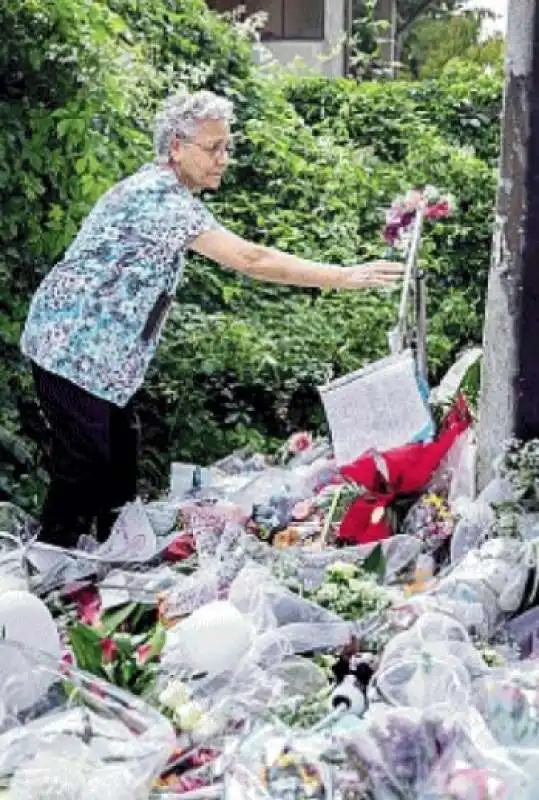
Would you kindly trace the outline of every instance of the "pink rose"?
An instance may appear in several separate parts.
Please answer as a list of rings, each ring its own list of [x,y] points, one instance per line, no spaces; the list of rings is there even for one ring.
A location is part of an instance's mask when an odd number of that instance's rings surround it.
[[[288,449],[291,454],[296,455],[307,450],[313,446],[313,439],[311,434],[307,432],[298,432],[290,437],[288,444]]]

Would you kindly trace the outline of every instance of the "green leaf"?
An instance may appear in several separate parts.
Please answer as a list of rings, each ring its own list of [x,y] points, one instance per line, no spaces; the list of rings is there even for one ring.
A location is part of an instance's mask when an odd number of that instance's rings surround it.
[[[97,674],[101,673],[102,657],[101,642],[102,636],[95,630],[85,625],[75,625],[69,630],[68,637],[71,647],[75,656],[77,666],[82,670]]]
[[[69,130],[69,128],[72,123],[71,119],[63,119],[58,122],[57,127],[57,131],[58,137],[62,138],[66,136]]]
[[[122,685],[127,688],[129,685],[134,675],[136,674],[137,670],[136,666],[132,660],[127,660],[122,662],[120,666],[120,670]]]
[[[132,637],[128,634],[117,634],[114,638],[114,642],[116,643],[119,652],[122,658],[131,658],[134,652],[136,646],[134,641]]]
[[[101,628],[105,636],[109,636],[113,633],[127,620],[137,607],[137,603],[130,603],[112,611],[106,613],[102,616],[101,623]]]
[[[148,642],[150,649],[148,659],[149,660],[158,656],[161,652],[166,642],[166,629],[162,625],[158,624]]]
[[[361,566],[364,571],[375,576],[379,579],[382,580],[386,570],[386,563],[383,549],[381,543],[378,543],[364,561]]]
[[[130,622],[130,631],[136,631],[138,626],[143,620],[144,616],[148,614],[155,614],[155,607],[149,604],[139,603],[136,609]]]

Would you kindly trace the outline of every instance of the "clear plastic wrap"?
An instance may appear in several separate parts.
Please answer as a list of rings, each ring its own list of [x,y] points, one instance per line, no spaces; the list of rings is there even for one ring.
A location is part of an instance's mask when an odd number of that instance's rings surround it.
[[[431,611],[427,611],[418,617],[415,623],[407,630],[395,636],[384,649],[380,662],[380,672],[389,669],[393,663],[399,663],[403,661],[424,660],[425,672],[424,678],[429,678],[429,658],[433,658],[439,663],[447,660],[453,667],[456,663],[467,671],[467,678],[458,669],[455,674],[455,686],[458,682],[467,692],[471,681],[486,672],[486,666],[476,649],[465,628],[458,620],[442,613]],[[434,674],[433,680],[439,676]],[[445,670],[446,678],[449,673]]]
[[[148,796],[152,781],[162,770],[175,744],[175,735],[170,723],[156,711],[137,698],[119,690],[106,682],[65,665],[61,666],[46,655],[11,642],[0,641],[0,661],[17,653],[28,665],[21,675],[20,681],[29,673],[49,688],[38,704],[19,712],[13,702],[8,704],[10,711],[6,713],[6,701],[17,696],[17,679],[11,676],[7,684],[0,686],[0,696],[3,701],[0,711],[0,781],[9,787],[8,800],[36,800],[60,797],[66,800],[95,800],[99,798],[144,798]],[[80,780],[81,773],[86,778],[83,785]],[[54,787],[61,793],[53,794]]]
[[[370,554],[377,545],[376,543],[340,548],[328,547],[318,551],[305,548],[289,548],[284,555],[289,561],[293,559],[295,571],[298,579],[305,588],[311,591],[319,586],[323,580],[328,567],[336,563],[347,563],[360,565]],[[380,542],[385,560],[385,582],[390,583],[405,572],[413,569],[421,552],[421,542],[415,537],[403,534],[398,534]]]
[[[487,503],[479,499],[474,502],[460,498],[455,507],[458,517],[451,543],[451,564],[458,564],[470,551],[479,547],[486,539],[494,523],[495,517],[492,507]]]
[[[85,549],[80,548],[83,542],[79,542],[79,548],[68,550],[32,539],[24,545],[21,555],[31,575],[31,584],[34,591],[43,595],[68,584],[92,577],[102,579],[114,567],[140,568],[157,560],[176,537],[178,532],[168,533],[168,526],[177,510],[175,506],[170,507],[166,504],[160,504],[151,511],[158,530],[167,532],[162,535],[154,530],[146,507],[138,500],[125,506],[119,516],[107,541],[98,546],[90,537],[86,537]]]
[[[268,569],[260,565],[247,562],[228,589],[228,612],[224,604],[214,610],[224,616],[201,622],[205,629],[193,632],[202,647],[206,642],[218,653],[231,646],[232,633],[226,633],[236,629],[238,624],[231,619],[232,612],[241,615],[252,628],[253,637],[237,669],[244,669],[247,662],[268,666],[279,662],[286,656],[299,652],[323,650],[344,645],[352,634],[353,626],[342,621],[338,616],[310,601],[295,594],[280,584]],[[162,660],[167,669],[173,670],[175,664],[180,671],[188,665],[189,659],[186,654],[186,624],[180,621],[175,627],[169,630]],[[216,590],[211,600],[217,599],[216,572],[208,567],[205,575],[200,571],[184,579],[187,587],[184,596],[184,611],[188,600],[199,608],[208,600],[203,597],[205,591]],[[169,601],[174,609],[178,609],[178,588]],[[215,663],[222,663],[223,659],[220,654]]]
[[[349,760],[359,776],[366,775],[371,796],[380,800],[397,800],[404,797],[417,797],[419,787],[426,782],[445,752],[451,747],[460,734],[460,729],[453,719],[430,714],[425,711],[377,706],[362,720],[361,730],[351,737],[343,736],[341,744]]]
[[[28,588],[28,576],[23,564],[22,553],[22,545],[20,539],[15,535],[8,533],[0,533],[0,594],[5,591],[11,588]]]
[[[0,772],[17,796],[6,800],[56,800],[103,800],[114,783],[116,800],[147,797],[151,779],[161,772],[175,743],[177,761],[184,765],[200,748],[213,751],[211,765],[194,760],[174,785],[185,797],[224,796],[229,800],[292,798],[399,800],[403,798],[476,800],[480,797],[534,800],[539,774],[538,676],[533,666],[513,660],[511,668],[490,669],[478,649],[507,631],[530,654],[534,653],[539,627],[535,610],[505,625],[508,616],[517,610],[530,575],[532,546],[515,540],[487,538],[494,514],[490,504],[510,496],[510,487],[498,477],[475,502],[469,500],[472,441],[466,435],[458,441],[432,483],[459,519],[452,543],[452,563],[420,593],[404,591],[398,582],[410,578],[430,548],[418,535],[397,534],[382,543],[385,582],[397,584],[384,591],[391,606],[349,622],[300,594],[320,586],[328,568],[338,562],[360,565],[376,545],[342,548],[272,547],[245,532],[246,506],[262,499],[286,517],[291,502],[306,495],[330,465],[327,453],[305,454],[285,467],[248,470],[250,482],[231,503],[228,497],[192,493],[187,499],[132,506],[112,541],[98,552],[64,552],[22,541],[12,533],[0,540],[0,593],[25,577],[22,562],[38,551],[41,566],[31,579],[42,590],[87,576],[100,592],[102,610],[135,602],[157,607],[167,638],[158,663],[154,661],[156,684],[148,684],[148,700],[175,723],[176,732],[158,711],[100,681],[36,655],[2,682],[10,644],[0,641]],[[341,651],[355,655],[374,649],[369,687],[357,683],[362,702],[349,712],[332,707],[332,697],[345,683],[334,686],[326,659],[312,659],[313,654]],[[177,535],[187,536],[195,553],[187,561],[168,566],[161,563],[162,548]],[[38,685],[39,702],[22,704],[16,691]],[[37,783],[37,774],[49,776],[49,795]],[[167,798],[166,780],[154,797]],[[70,606],[60,624],[69,624]],[[531,533],[536,522],[527,517]]]
[[[499,746],[478,713],[473,710],[469,710],[458,716],[458,733],[430,772],[418,787],[417,797],[421,800],[444,800],[447,796],[459,800],[473,800],[477,798],[488,798],[488,800],[509,800],[513,798],[531,800],[536,796],[533,781],[528,773],[510,757],[510,752]]]
[[[332,784],[332,772],[330,766],[321,760],[321,744],[319,739],[306,736],[293,736],[292,731],[284,726],[262,726],[245,741],[236,754],[226,775],[224,798],[228,800],[252,800],[266,798],[290,798],[320,800],[328,800],[333,797]]]

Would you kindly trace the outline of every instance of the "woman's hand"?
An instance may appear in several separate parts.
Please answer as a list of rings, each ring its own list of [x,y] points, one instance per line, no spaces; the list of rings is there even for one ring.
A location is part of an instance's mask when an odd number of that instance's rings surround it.
[[[404,263],[381,260],[376,260],[355,266],[342,268],[345,275],[342,286],[343,289],[354,289],[385,288],[394,286],[400,279],[404,273],[405,267]]]

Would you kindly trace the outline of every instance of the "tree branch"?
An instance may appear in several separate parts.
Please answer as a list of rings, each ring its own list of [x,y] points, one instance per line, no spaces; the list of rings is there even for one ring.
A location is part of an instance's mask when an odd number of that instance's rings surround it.
[[[434,0],[422,0],[416,8],[416,10],[402,22],[397,24],[397,28],[396,33],[398,37],[403,34],[417,19],[420,16],[436,1]]]

